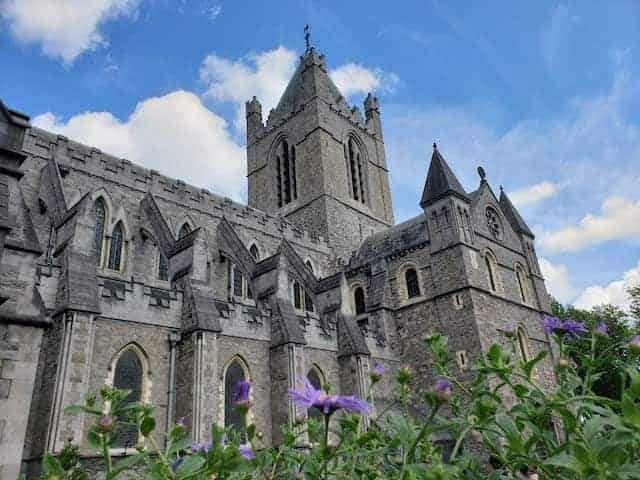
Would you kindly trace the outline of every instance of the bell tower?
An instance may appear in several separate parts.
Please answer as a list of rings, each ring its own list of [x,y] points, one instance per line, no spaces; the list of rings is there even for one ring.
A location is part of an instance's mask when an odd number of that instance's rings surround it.
[[[338,257],[348,257],[352,251],[358,248],[362,240],[373,233],[387,228],[394,223],[378,99],[369,94],[364,102],[365,117],[356,106],[351,108],[329,76],[324,55],[320,55],[309,44],[295,72],[275,109],[271,110],[265,123],[262,117],[262,106],[255,97],[246,104],[247,134],[248,190],[249,205],[273,214],[278,214],[312,235],[325,237]]]

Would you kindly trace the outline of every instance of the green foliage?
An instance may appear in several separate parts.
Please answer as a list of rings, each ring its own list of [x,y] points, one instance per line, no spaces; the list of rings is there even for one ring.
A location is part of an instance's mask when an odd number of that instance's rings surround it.
[[[630,314],[635,318],[636,322],[640,323],[640,285],[636,285],[636,286],[629,289],[628,291],[631,301],[630,310]]]
[[[619,308],[610,304],[604,304],[589,310],[583,310],[570,306],[564,307],[553,299],[552,308],[554,315],[563,320],[572,319],[585,323],[589,329],[594,329],[601,323],[607,325],[608,338],[603,338],[596,344],[594,356],[601,374],[597,377],[592,379],[594,393],[610,398],[620,398],[625,367],[629,361],[630,357],[627,340],[635,330],[631,324],[627,314]],[[582,357],[588,361],[591,348],[590,338],[583,338],[571,343],[568,349],[569,356],[576,362]],[[579,367],[578,372],[581,376],[585,376],[586,366],[578,363]]]
[[[104,478],[186,479],[251,480],[327,479],[402,480],[522,479],[525,472],[535,472],[541,480],[640,479],[640,373],[629,351],[620,364],[621,382],[617,398],[601,397],[594,389],[608,365],[595,360],[597,355],[624,348],[614,338],[613,327],[609,339],[592,332],[583,339],[568,341],[556,334],[552,335],[560,356],[555,362],[556,386],[545,390],[536,379],[551,375],[549,358],[546,351],[527,361],[521,361],[513,335],[507,338],[506,346],[493,345],[474,367],[475,379],[463,383],[452,373],[447,337],[435,333],[424,340],[432,358],[434,386],[421,391],[416,373],[405,367],[398,371],[396,396],[384,409],[366,418],[353,414],[336,413],[283,428],[283,442],[274,448],[263,445],[254,425],[248,425],[243,435],[213,425],[209,442],[191,445],[185,428],[179,424],[170,429],[165,449],[158,446],[154,438],[153,406],[125,403],[128,392],[103,388],[99,398],[88,397],[84,404],[72,409],[95,419],[89,434],[89,446],[104,456]],[[48,455],[43,461],[44,479],[88,479],[78,463],[78,449],[69,445],[57,458]],[[121,424],[137,424],[142,442],[136,453],[112,465],[109,453]],[[599,320],[611,313],[614,325],[618,313],[602,311]],[[375,396],[375,381],[366,397]],[[308,444],[308,434],[319,442]],[[576,363],[563,361],[570,354]],[[240,444],[244,437],[252,446]]]

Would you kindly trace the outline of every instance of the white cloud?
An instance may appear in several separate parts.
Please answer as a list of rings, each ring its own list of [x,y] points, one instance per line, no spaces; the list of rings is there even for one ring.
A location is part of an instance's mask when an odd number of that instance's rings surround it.
[[[539,260],[541,270],[544,278],[547,291],[555,298],[562,303],[567,303],[574,299],[577,292],[571,281],[568,268],[564,265],[559,264],[555,264],[542,257]]]
[[[107,112],[88,112],[77,115],[64,122],[51,113],[46,113],[33,118],[32,123],[41,128],[63,134],[73,139],[99,148],[108,153],[125,157],[146,167],[156,169],[164,174],[239,200],[244,181],[246,168],[244,148],[232,139],[225,120],[205,107],[197,96],[192,93],[180,90],[161,97],[151,97],[139,103],[126,121],[122,121]]]
[[[640,236],[640,201],[635,202],[626,198],[616,197],[609,197],[603,202],[600,215],[587,214],[578,225],[565,227],[557,231],[546,233],[542,240],[542,245],[548,250],[557,252],[570,251],[576,251],[611,240]]]
[[[584,309],[589,309],[604,303],[610,303],[616,305],[626,311],[629,311],[630,298],[626,291],[631,287],[640,285],[640,261],[637,266],[629,270],[624,273],[622,279],[614,281],[604,286],[593,286],[587,287],[574,303],[576,307]]]
[[[213,4],[205,7],[203,9],[202,13],[207,16],[210,21],[215,21],[222,12],[222,6],[218,4]]]
[[[558,184],[549,181],[546,181],[515,191],[509,194],[509,197],[517,207],[521,207],[539,202],[540,201],[553,196],[558,192],[559,188]]]
[[[240,131],[244,131],[244,103],[255,95],[260,101],[266,114],[275,107],[281,95],[294,72],[296,57],[295,52],[281,46],[276,49],[255,54],[251,54],[244,58],[237,60],[230,60],[211,53],[204,59],[200,72],[200,77],[208,86],[205,96],[217,102],[230,102],[236,105],[235,127]]]
[[[47,56],[61,59],[66,64],[70,64],[84,51],[96,49],[108,43],[100,30],[102,23],[121,17],[130,16],[135,13],[140,0],[0,0],[0,16],[9,23],[9,29],[13,37],[23,43],[39,43]]]
[[[399,78],[397,74],[386,72],[380,69],[371,70],[357,63],[347,63],[330,72],[330,76],[345,97],[349,97],[356,94],[364,94],[375,91],[391,91],[399,84]]]
[[[281,46],[272,50],[251,54],[237,60],[232,60],[213,54],[208,55],[204,60],[200,70],[200,78],[207,86],[205,97],[217,102],[228,102],[235,105],[235,117],[234,124],[239,133],[245,130],[244,103],[254,95],[261,102],[265,117],[277,104],[296,68],[297,58],[296,52]],[[379,69],[369,69],[359,64],[349,63],[329,72],[331,77],[346,97],[359,93],[363,94],[372,91],[389,91],[398,84],[399,78],[396,74],[385,72]]]

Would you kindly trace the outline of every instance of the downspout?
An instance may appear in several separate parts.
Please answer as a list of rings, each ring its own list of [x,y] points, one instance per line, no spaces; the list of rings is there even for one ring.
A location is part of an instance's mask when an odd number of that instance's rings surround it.
[[[167,427],[167,432],[166,443],[169,439],[168,435],[174,422],[175,414],[175,395],[176,397],[175,387],[176,351],[176,347],[181,338],[180,334],[177,332],[171,332],[169,335],[170,351],[169,380],[168,397],[167,420],[166,419]]]

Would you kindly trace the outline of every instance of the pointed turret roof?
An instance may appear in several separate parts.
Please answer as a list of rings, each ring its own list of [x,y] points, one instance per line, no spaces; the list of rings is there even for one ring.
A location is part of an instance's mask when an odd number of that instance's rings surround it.
[[[444,196],[449,194],[457,196],[468,202],[469,200],[467,194],[455,175],[439,151],[435,142],[433,145],[433,152],[427,177],[420,204],[423,208]]]
[[[525,234],[531,237],[534,237],[534,235],[509,198],[502,188],[499,201],[499,204],[505,215],[515,230],[520,233]]]
[[[319,55],[312,46],[305,53],[301,58],[298,66],[275,109],[275,113],[279,115],[287,115],[296,111],[311,98],[316,96],[331,104],[349,108],[343,96],[329,76],[324,55]]]

